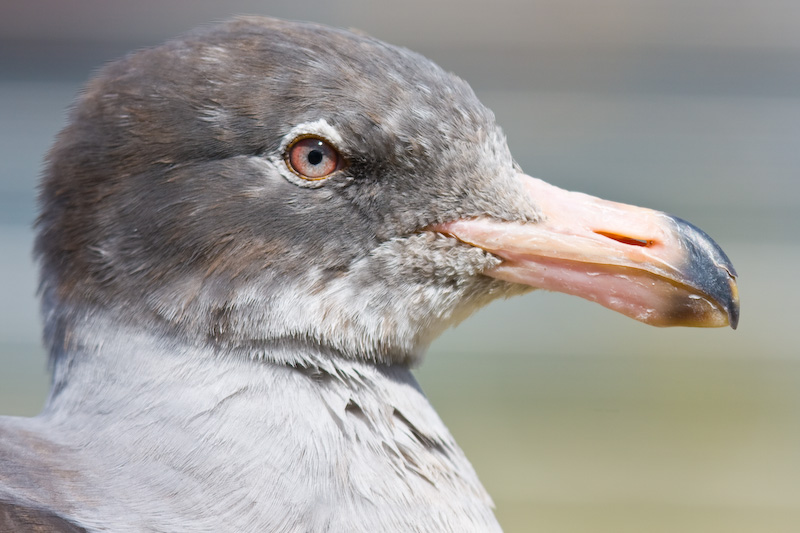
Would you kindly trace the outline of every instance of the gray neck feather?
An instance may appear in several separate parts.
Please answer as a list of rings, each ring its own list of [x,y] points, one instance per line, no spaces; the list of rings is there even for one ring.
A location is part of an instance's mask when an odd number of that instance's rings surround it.
[[[27,486],[29,499],[65,510],[84,526],[119,531],[484,531],[500,530],[491,511],[491,502],[464,455],[427,400],[406,366],[384,366],[334,357],[305,346],[305,367],[295,367],[233,356],[201,347],[169,345],[161,338],[96,322],[74,328],[77,339],[92,339],[91,344],[82,343],[66,357],[56,358],[54,391],[42,416],[31,420],[27,430],[64,446],[70,452],[52,458],[51,468],[82,472],[79,479],[61,476],[61,485],[44,492]],[[69,509],[74,501],[83,502],[79,509]]]

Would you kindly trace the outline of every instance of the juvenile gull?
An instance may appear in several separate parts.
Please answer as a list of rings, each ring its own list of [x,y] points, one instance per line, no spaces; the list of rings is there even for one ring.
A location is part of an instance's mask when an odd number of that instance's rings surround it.
[[[654,325],[735,326],[739,314],[734,268],[709,236],[688,223],[665,214],[564,191],[521,173],[491,112],[482,106],[466,83],[417,54],[364,36],[316,25],[250,17],[197,31],[159,47],[138,52],[104,68],[87,86],[50,153],[41,191],[36,254],[41,266],[42,308],[53,376],[52,390],[42,414],[33,418],[0,417],[0,531],[470,532],[499,530],[488,494],[410,373],[433,338],[491,300],[541,288],[579,295]]]

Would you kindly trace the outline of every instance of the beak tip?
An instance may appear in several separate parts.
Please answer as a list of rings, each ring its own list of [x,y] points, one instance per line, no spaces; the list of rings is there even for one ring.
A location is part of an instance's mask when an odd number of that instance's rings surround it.
[[[738,275],[731,261],[722,249],[711,237],[698,227],[684,220],[674,216],[667,215],[673,220],[675,231],[680,237],[681,247],[687,251],[684,276],[688,284],[694,286],[713,300],[718,307],[720,313],[726,315],[728,325],[734,330],[738,327],[740,307],[737,280]],[[718,323],[722,327],[726,323]]]
[[[740,306],[738,292],[738,288],[734,278],[732,277],[730,282],[731,288],[731,301],[727,309],[730,327],[735,330],[737,329],[740,315]]]
[[[739,320],[739,311],[738,306],[734,309],[730,310],[729,315],[729,324],[732,329],[735,330],[737,329]]]

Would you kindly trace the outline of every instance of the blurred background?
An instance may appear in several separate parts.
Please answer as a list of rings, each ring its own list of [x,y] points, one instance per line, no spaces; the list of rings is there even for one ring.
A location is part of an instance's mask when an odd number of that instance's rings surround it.
[[[157,44],[195,26],[246,12],[357,28],[389,42],[418,50],[467,80],[505,128],[513,154],[527,172],[563,187],[670,212],[701,226],[723,246],[738,269],[743,312],[739,330],[655,329],[573,297],[543,292],[493,304],[435,342],[417,377],[494,497],[500,521],[508,532],[796,532],[800,530],[800,297],[797,279],[800,245],[800,5],[794,0],[680,0],[412,1],[384,3],[362,0],[276,2],[272,1],[142,0],[135,2],[41,0],[0,4],[0,414],[33,415],[41,408],[49,386],[36,301],[36,270],[31,259],[36,184],[44,155],[80,87],[97,67],[131,50]]]

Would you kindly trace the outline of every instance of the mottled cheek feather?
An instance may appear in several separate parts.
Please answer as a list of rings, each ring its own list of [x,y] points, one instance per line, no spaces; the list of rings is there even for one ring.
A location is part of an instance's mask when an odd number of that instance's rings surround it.
[[[205,48],[205,52],[202,57],[202,60],[208,63],[215,64],[222,64],[230,60],[230,55],[227,49],[221,46],[212,45]]]

